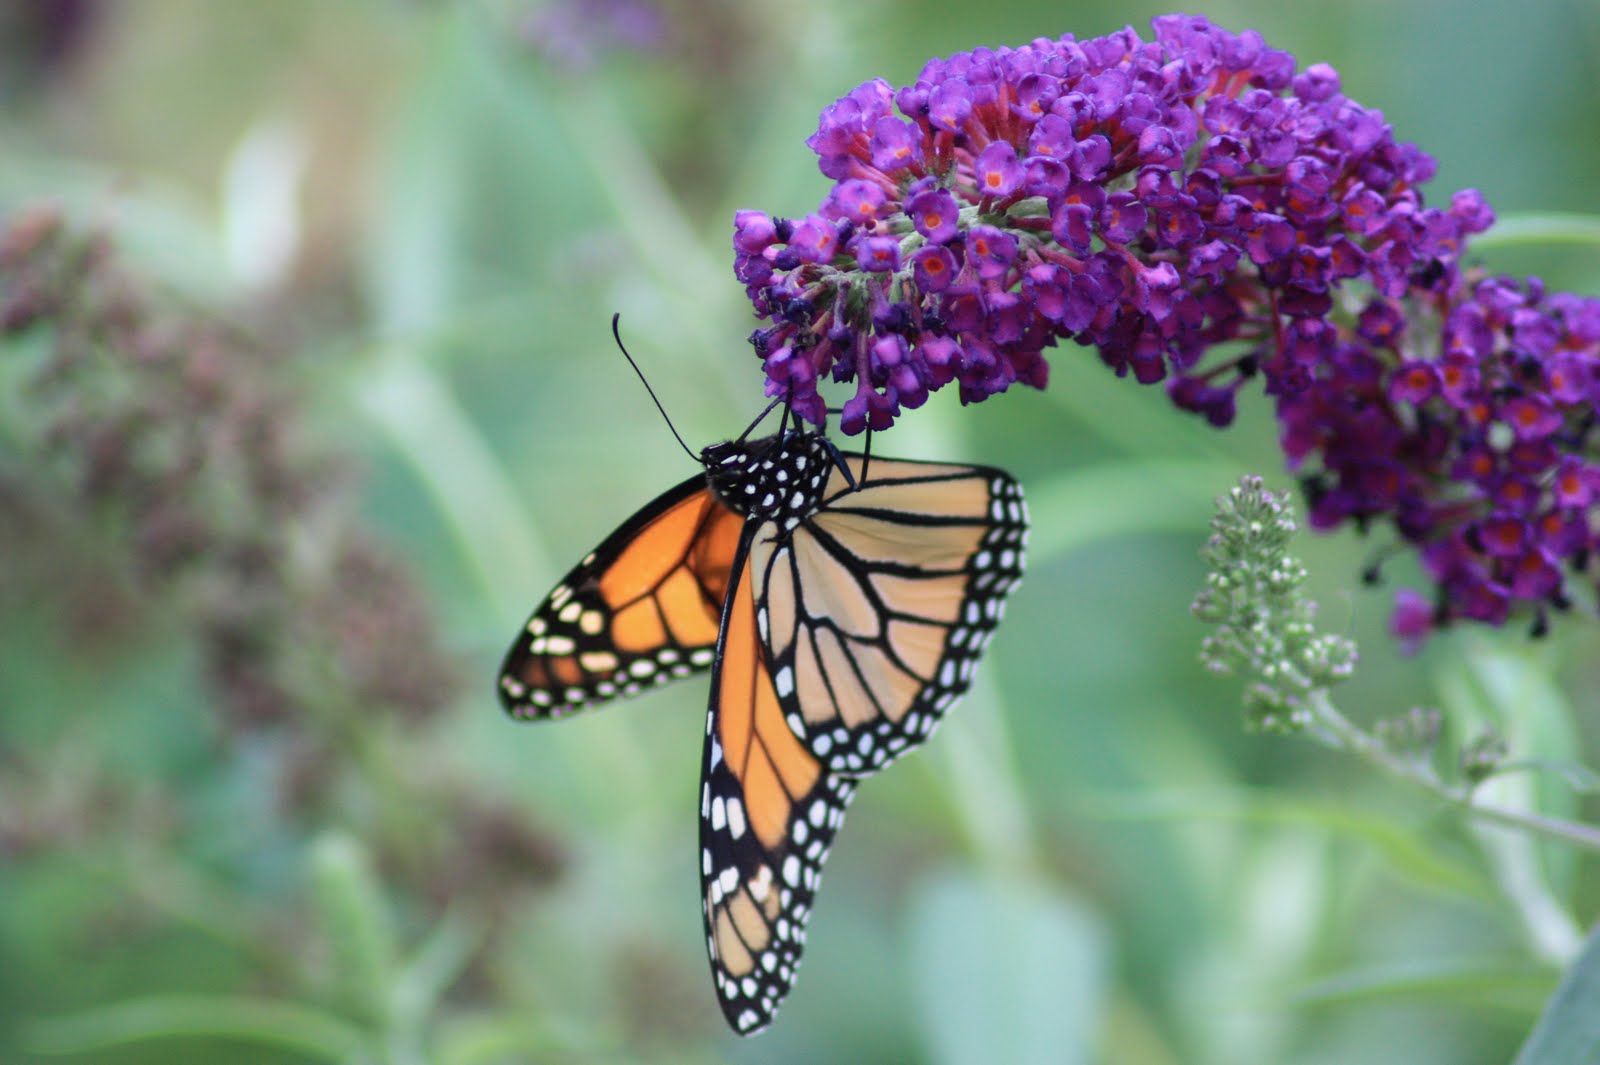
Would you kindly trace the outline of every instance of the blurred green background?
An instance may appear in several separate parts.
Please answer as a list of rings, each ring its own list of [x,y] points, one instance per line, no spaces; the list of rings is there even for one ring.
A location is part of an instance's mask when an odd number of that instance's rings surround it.
[[[1241,731],[1237,684],[1204,674],[1189,613],[1212,497],[1252,470],[1287,488],[1264,401],[1220,435],[1072,347],[1054,354],[1052,386],[964,409],[943,392],[877,444],[885,454],[992,462],[1020,476],[1035,514],[1030,566],[976,689],[928,748],[864,788],[830,861],[798,987],[769,1033],[743,1041],[724,1030],[706,969],[697,900],[696,786],[706,687],[696,681],[554,727],[515,727],[496,706],[493,672],[523,617],[567,567],[637,506],[692,471],[609,340],[611,313],[678,426],[696,446],[740,432],[761,402],[728,242],[735,207],[803,214],[827,188],[803,142],[823,105],[873,75],[904,84],[928,56],[1064,33],[1095,36],[1166,10],[1139,2],[697,2],[10,0],[0,5],[0,273],[8,283],[0,376],[0,1061],[633,1062],[1492,1063],[1510,1058],[1600,898],[1591,861],[1476,829],[1337,753]],[[1500,211],[1598,210],[1600,15],[1589,1],[1235,3],[1203,13],[1342,73],[1346,90],[1440,160],[1430,202],[1476,185]],[[1384,635],[1390,590],[1362,588],[1359,573],[1386,541],[1346,533],[1302,542],[1326,625],[1360,641],[1362,667],[1338,698],[1361,721],[1441,703],[1457,744],[1498,687],[1515,756],[1594,761],[1597,641],[1582,620],[1531,652],[1518,633],[1455,635],[1406,660]],[[1482,261],[1585,292],[1600,288],[1594,252],[1488,239]],[[1581,806],[1558,781],[1517,777],[1507,798],[1570,817]],[[1404,556],[1387,566],[1390,588],[1415,572]]]

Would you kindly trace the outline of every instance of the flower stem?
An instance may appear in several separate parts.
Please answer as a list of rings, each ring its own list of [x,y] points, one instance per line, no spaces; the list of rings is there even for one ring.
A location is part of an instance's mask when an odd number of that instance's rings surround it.
[[[1534,813],[1476,801],[1471,788],[1448,785],[1427,765],[1396,755],[1374,736],[1360,728],[1339,712],[1323,689],[1308,694],[1307,703],[1312,713],[1311,734],[1329,746],[1352,753],[1392,776],[1406,781],[1433,796],[1460,809],[1475,819],[1520,829],[1579,848],[1600,853],[1600,829],[1579,823]]]

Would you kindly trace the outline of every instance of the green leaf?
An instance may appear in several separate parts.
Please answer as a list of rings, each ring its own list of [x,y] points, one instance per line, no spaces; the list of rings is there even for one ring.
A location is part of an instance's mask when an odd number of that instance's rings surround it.
[[[1514,1065],[1593,1065],[1600,1060],[1600,924],[1590,933],[1580,954],[1564,976],[1530,1036],[1515,1060]]]
[[[1498,218],[1492,229],[1474,238],[1474,250],[1531,245],[1571,245],[1600,247],[1600,216],[1583,212],[1518,212]]]
[[[77,1054],[152,1039],[189,1038],[217,1038],[283,1048],[326,1062],[354,1063],[370,1061],[368,1043],[361,1031],[336,1016],[305,1006],[271,1000],[221,996],[170,995],[127,1000],[114,1005],[37,1022],[28,1030],[27,1043],[32,1052],[44,1054]]]
[[[1600,793],[1600,773],[1585,765],[1567,760],[1542,758],[1526,758],[1503,761],[1495,768],[1495,775],[1522,771],[1547,773],[1560,779],[1564,785],[1581,794],[1587,795]]]
[[[1289,997],[1297,1004],[1329,1006],[1378,1000],[1389,1001],[1404,1000],[1492,1008],[1530,1014],[1536,1011],[1555,983],[1551,970],[1522,961],[1490,958],[1369,965],[1332,974],[1296,989]]]
[[[349,1001],[375,1020],[387,1014],[389,980],[396,963],[397,946],[388,909],[361,843],[342,833],[328,833],[313,845],[311,860],[316,895],[324,933],[334,952],[333,974],[335,985]]]
[[[981,1061],[1000,1061],[1018,1065],[1077,1065],[1093,1060],[1107,976],[1105,930],[1094,913],[1062,896],[1030,883],[951,872],[925,880],[909,906],[911,984],[930,1063],[958,1065]]]
[[[1299,824],[1363,841],[1375,848],[1394,871],[1417,885],[1451,896],[1464,896],[1481,901],[1493,899],[1496,891],[1477,868],[1421,841],[1415,827],[1397,819],[1392,810],[1368,813],[1340,802],[1314,800],[1269,792],[1238,794],[1144,793],[1124,795],[1104,794],[1085,797],[1077,807],[1082,816],[1134,820],[1245,820],[1266,823]]]

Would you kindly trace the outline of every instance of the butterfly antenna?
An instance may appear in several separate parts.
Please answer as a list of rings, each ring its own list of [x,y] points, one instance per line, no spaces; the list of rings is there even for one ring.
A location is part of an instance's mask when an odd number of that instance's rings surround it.
[[[618,347],[643,384],[681,448],[697,463],[701,461],[699,456],[689,448],[674,426],[661,403],[651,388],[645,376],[621,340],[619,326],[620,313],[614,313],[612,321],[612,329],[615,342]]]
[[[872,431],[870,427],[866,429],[863,458],[860,479],[860,486],[864,486],[867,480],[870,463],[871,455]]]

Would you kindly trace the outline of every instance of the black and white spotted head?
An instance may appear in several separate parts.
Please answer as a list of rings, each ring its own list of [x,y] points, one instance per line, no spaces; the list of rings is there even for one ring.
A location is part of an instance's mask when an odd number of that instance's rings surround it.
[[[787,531],[818,509],[837,455],[822,433],[791,431],[781,437],[773,436],[751,441],[728,441],[705,448],[700,457],[713,490],[728,507],[748,519],[772,521]]]

